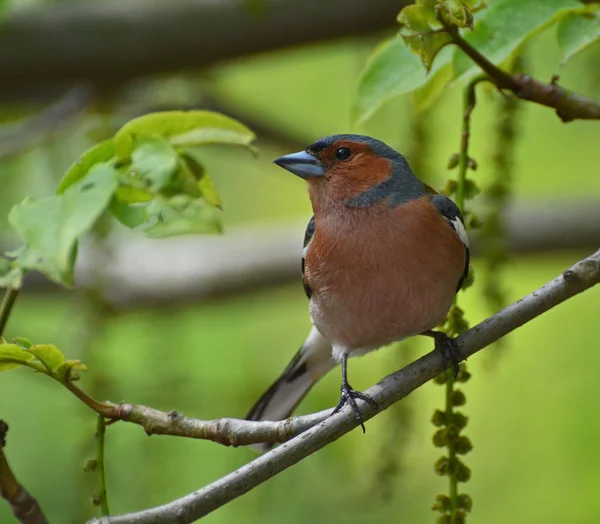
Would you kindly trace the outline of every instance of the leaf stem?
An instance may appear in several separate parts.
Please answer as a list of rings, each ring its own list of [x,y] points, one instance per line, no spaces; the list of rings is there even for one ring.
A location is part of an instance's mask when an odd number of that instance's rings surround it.
[[[98,494],[100,502],[101,512],[102,516],[106,516],[110,515],[106,485],[105,464],[105,438],[106,426],[104,418],[100,413],[97,418],[96,440],[97,444],[97,468],[99,489]]]
[[[0,306],[0,338],[3,333],[9,318],[11,312],[18,295],[19,289],[11,286],[9,286],[6,290],[2,303]]]

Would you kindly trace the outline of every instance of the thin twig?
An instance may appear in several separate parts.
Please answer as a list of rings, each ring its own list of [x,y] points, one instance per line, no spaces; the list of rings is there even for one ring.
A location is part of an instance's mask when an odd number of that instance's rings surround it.
[[[0,420],[0,495],[7,500],[11,507],[13,513],[17,520],[23,524],[48,524],[48,522],[35,498],[26,491],[19,483],[15,477],[8,463],[4,450],[6,443],[6,434],[8,430],[8,426],[4,421]]]
[[[102,415],[98,415],[97,420],[96,436],[97,450],[97,465],[98,483],[99,487],[98,494],[102,516],[106,516],[110,515],[106,485],[105,464],[105,439],[106,427],[104,418]]]
[[[591,119],[596,120],[600,119],[600,101],[588,98],[560,87],[556,82],[557,78],[553,78],[548,84],[535,79],[528,75],[520,74],[512,75],[501,69],[491,62],[461,36],[456,28],[447,22],[440,15],[438,19],[458,47],[466,54],[488,75],[490,81],[502,90],[506,89],[514,93],[518,98],[556,109],[557,116],[564,122],[568,122],[578,119]]]
[[[2,337],[11,312],[18,295],[19,289],[11,286],[6,289],[6,291],[3,300],[0,306],[0,337]]]
[[[212,420],[204,420],[187,417],[175,411],[165,412],[146,406],[123,403],[119,405],[108,402],[103,403],[91,398],[71,382],[63,385],[89,407],[97,413],[112,422],[122,421],[136,424],[142,427],[147,435],[167,435],[213,441],[220,444],[233,447],[261,443],[279,443],[284,442],[305,431],[324,420],[331,414],[331,410],[325,410],[321,412],[274,422],[270,421],[257,422],[231,418],[223,418]]]
[[[358,425],[350,409],[344,409],[297,437],[203,488],[167,504],[139,512],[118,516],[93,519],[90,524],[184,524],[193,522],[240,496],[347,433]],[[550,282],[467,331],[457,339],[462,355],[466,358],[550,309],[600,282],[600,249],[596,253],[580,261]],[[437,352],[433,351],[399,371],[387,377],[366,391],[378,404],[378,409],[368,405],[361,405],[363,418],[368,420],[444,371],[443,357]]]

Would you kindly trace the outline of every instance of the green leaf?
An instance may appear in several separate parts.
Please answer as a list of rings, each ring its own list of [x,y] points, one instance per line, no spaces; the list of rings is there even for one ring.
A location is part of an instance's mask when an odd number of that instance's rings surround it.
[[[248,146],[255,138],[254,133],[241,123],[224,115],[209,111],[168,111],[149,114],[135,119],[124,125],[117,133],[114,138],[114,144],[117,157],[121,160],[127,160],[131,155],[134,149],[134,138],[138,135],[155,135],[168,140],[171,144],[179,146],[202,145],[222,143]]]
[[[521,50],[524,43],[545,28],[571,13],[583,11],[584,6],[576,0],[498,0],[489,7],[476,16],[473,31],[464,33],[463,38],[470,43],[491,62],[501,65]],[[454,55],[453,66],[456,77],[469,77],[480,72],[479,68],[463,53],[457,50]]]
[[[111,213],[117,220],[130,229],[136,228],[148,220],[149,216],[147,210],[147,206],[138,204],[129,204],[117,198],[112,198],[109,209]]]
[[[420,57],[427,71],[430,70],[434,59],[438,52],[446,45],[452,41],[450,35],[441,29],[441,25],[436,19],[434,10],[436,2],[429,0],[418,0],[415,5],[410,5],[402,9],[398,17],[398,21],[400,25],[400,34],[406,45],[410,47],[411,51]]]
[[[152,238],[161,238],[186,234],[195,234],[218,233],[222,232],[221,221],[221,212],[213,206],[209,205],[201,198],[195,198],[185,195],[179,195],[165,200],[159,200],[152,203],[151,208],[153,206],[151,223],[143,229],[146,235]]]
[[[442,64],[433,72],[429,74],[428,81],[420,88],[411,93],[411,97],[416,111],[419,112],[425,111],[435,103],[443,92],[448,83],[453,79],[453,70],[450,58],[454,50],[450,47],[445,47],[438,55],[436,62],[442,60]],[[448,58],[444,57],[447,53]]]
[[[13,343],[17,345],[22,349],[26,349],[24,350],[30,349],[33,345],[33,343],[27,339],[26,339],[22,337],[17,337],[13,339]]]
[[[99,164],[92,167],[88,175],[66,189],[64,193],[37,202],[29,199],[14,207],[9,214],[9,220],[20,236],[24,244],[15,263],[23,270],[34,269],[41,271],[54,281],[64,285],[72,285],[77,242],[82,235],[90,229],[108,205],[117,186],[118,172],[107,164]]]
[[[438,3],[441,16],[447,21],[458,28],[472,28],[473,22],[473,17],[472,10],[475,6],[478,0],[443,0]],[[483,1],[481,7],[483,7],[484,5]]]
[[[10,370],[16,368],[33,359],[33,355],[22,349],[16,344],[12,344],[0,343],[0,372]]]
[[[68,382],[73,381],[78,379],[79,377],[77,372],[82,371],[87,371],[87,366],[86,366],[78,360],[65,360],[57,367],[53,371],[55,378],[61,382]]]
[[[436,73],[451,61],[452,48],[442,49],[428,76],[419,58],[409,50],[401,38],[395,37],[378,46],[367,62],[359,81],[358,90],[352,110],[353,124],[357,125],[371,117],[383,104],[393,98],[416,90],[424,86],[435,77]],[[435,92],[430,93],[429,102],[433,101],[444,87],[439,85]]]
[[[130,204],[141,203],[148,202],[152,200],[153,196],[149,191],[134,186],[122,185],[116,189],[115,193],[115,197],[122,202]]]
[[[156,192],[161,190],[170,185],[179,166],[179,162],[177,153],[173,147],[166,141],[162,138],[149,136],[136,136],[134,140],[134,149],[131,155],[132,162],[130,168],[132,172],[150,192]]]
[[[50,344],[43,344],[39,345],[35,345],[24,351],[34,356],[45,366],[49,373],[54,373],[65,360],[65,358],[61,351],[54,345]]]
[[[212,180],[206,173],[202,165],[192,156],[188,154],[182,154],[181,157],[182,169],[188,173],[193,178],[200,193],[200,194],[206,203],[215,207],[221,208],[221,202]]]
[[[557,41],[563,56],[563,64],[565,63],[575,55],[582,51],[595,42],[600,41],[600,5],[596,4],[586,5],[586,11],[580,14],[568,14],[559,24],[557,30]]]
[[[229,129],[213,128],[197,128],[187,132],[176,136],[171,139],[171,143],[176,146],[183,146],[187,147],[214,144],[220,144],[239,145],[249,147],[254,151],[250,144],[255,138],[254,133],[242,132]]]
[[[443,47],[452,42],[452,38],[443,28],[438,18],[443,19],[448,23],[458,28],[472,27],[473,21],[473,13],[485,7],[485,2],[481,0],[417,0],[415,4],[404,7],[399,14],[397,19],[400,25],[400,35],[413,52],[419,55],[426,69],[430,70],[437,54]]]
[[[107,162],[114,157],[114,151],[113,140],[109,139],[99,143],[82,154],[78,161],[71,165],[59,183],[56,193],[61,195],[66,189],[85,177],[89,172],[91,168],[99,163]]]

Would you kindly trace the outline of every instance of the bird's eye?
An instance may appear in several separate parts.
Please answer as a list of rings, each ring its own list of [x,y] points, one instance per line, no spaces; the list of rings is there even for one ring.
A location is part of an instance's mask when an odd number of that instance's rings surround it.
[[[335,155],[338,160],[343,160],[347,159],[351,156],[352,152],[349,148],[345,147],[340,147],[342,148],[337,149]]]

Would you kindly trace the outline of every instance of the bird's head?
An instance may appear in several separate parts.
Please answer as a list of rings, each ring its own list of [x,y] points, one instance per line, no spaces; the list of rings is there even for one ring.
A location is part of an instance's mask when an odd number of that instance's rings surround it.
[[[308,181],[311,200],[316,208],[327,206],[341,206],[355,208],[366,208],[380,201],[385,200],[394,206],[424,194],[424,186],[415,176],[402,155],[382,142],[373,138],[361,135],[344,134],[325,137],[308,146],[306,150],[277,158],[274,162],[280,166]]]

